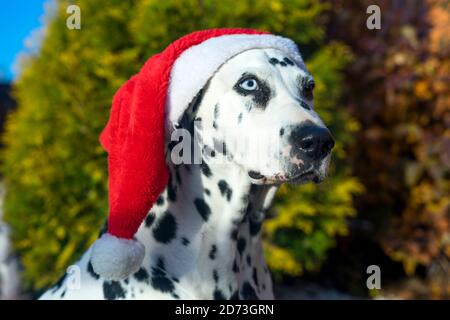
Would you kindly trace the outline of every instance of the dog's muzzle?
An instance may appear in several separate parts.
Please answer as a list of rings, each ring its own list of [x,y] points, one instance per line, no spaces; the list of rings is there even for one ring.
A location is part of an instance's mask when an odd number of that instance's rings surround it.
[[[289,138],[289,144],[291,145],[290,160],[290,168],[289,180],[293,182],[299,182],[310,181],[319,182],[325,178],[328,168],[329,156],[335,143],[331,134],[327,128],[316,125],[309,122],[295,127],[291,131]]]

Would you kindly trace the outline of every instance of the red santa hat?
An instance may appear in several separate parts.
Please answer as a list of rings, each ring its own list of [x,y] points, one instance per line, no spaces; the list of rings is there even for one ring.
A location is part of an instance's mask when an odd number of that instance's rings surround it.
[[[109,215],[107,232],[94,243],[91,254],[91,261],[94,271],[105,279],[116,280],[125,278],[139,269],[145,254],[144,246],[133,238],[143,220],[166,185],[168,178],[168,169],[165,160],[165,137],[167,132],[171,132],[181,118],[187,106],[219,67],[234,56],[246,50],[258,48],[275,48],[284,52],[302,66],[303,61],[294,42],[289,39],[256,30],[234,28],[232,29],[214,29],[195,32],[178,39],[160,53],[153,56],[146,62],[139,72],[122,85],[114,96],[109,120],[100,137],[100,142],[108,154],[109,188]]]

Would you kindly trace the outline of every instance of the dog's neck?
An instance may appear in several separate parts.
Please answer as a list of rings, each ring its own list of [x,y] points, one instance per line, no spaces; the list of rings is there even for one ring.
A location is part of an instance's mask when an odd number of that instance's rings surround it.
[[[217,299],[244,298],[273,298],[271,279],[263,255],[260,232],[264,214],[274,195],[276,187],[252,185],[246,172],[238,166],[230,164],[216,164],[203,161],[201,165],[189,165],[171,166],[168,186],[151,212],[137,237],[146,244],[147,256],[151,265],[158,264],[171,278],[176,279],[176,285],[183,298]]]

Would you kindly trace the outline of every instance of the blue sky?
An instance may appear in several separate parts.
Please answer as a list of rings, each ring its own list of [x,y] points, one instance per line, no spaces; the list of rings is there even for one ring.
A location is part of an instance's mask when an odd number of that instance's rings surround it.
[[[18,53],[25,49],[24,41],[29,36],[31,31],[36,29],[43,25],[42,19],[44,12],[44,4],[47,0],[0,0],[0,82],[9,81],[13,80],[15,76],[13,66]]]

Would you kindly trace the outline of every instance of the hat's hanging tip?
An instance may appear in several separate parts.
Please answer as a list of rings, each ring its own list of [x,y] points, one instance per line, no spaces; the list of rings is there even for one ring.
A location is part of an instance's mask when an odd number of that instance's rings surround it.
[[[131,239],[118,238],[108,233],[104,233],[93,245],[91,255],[91,262],[94,272],[96,273],[104,279],[117,281],[125,279],[130,275],[138,271],[142,264],[145,253],[145,248],[141,243],[135,240]]]

